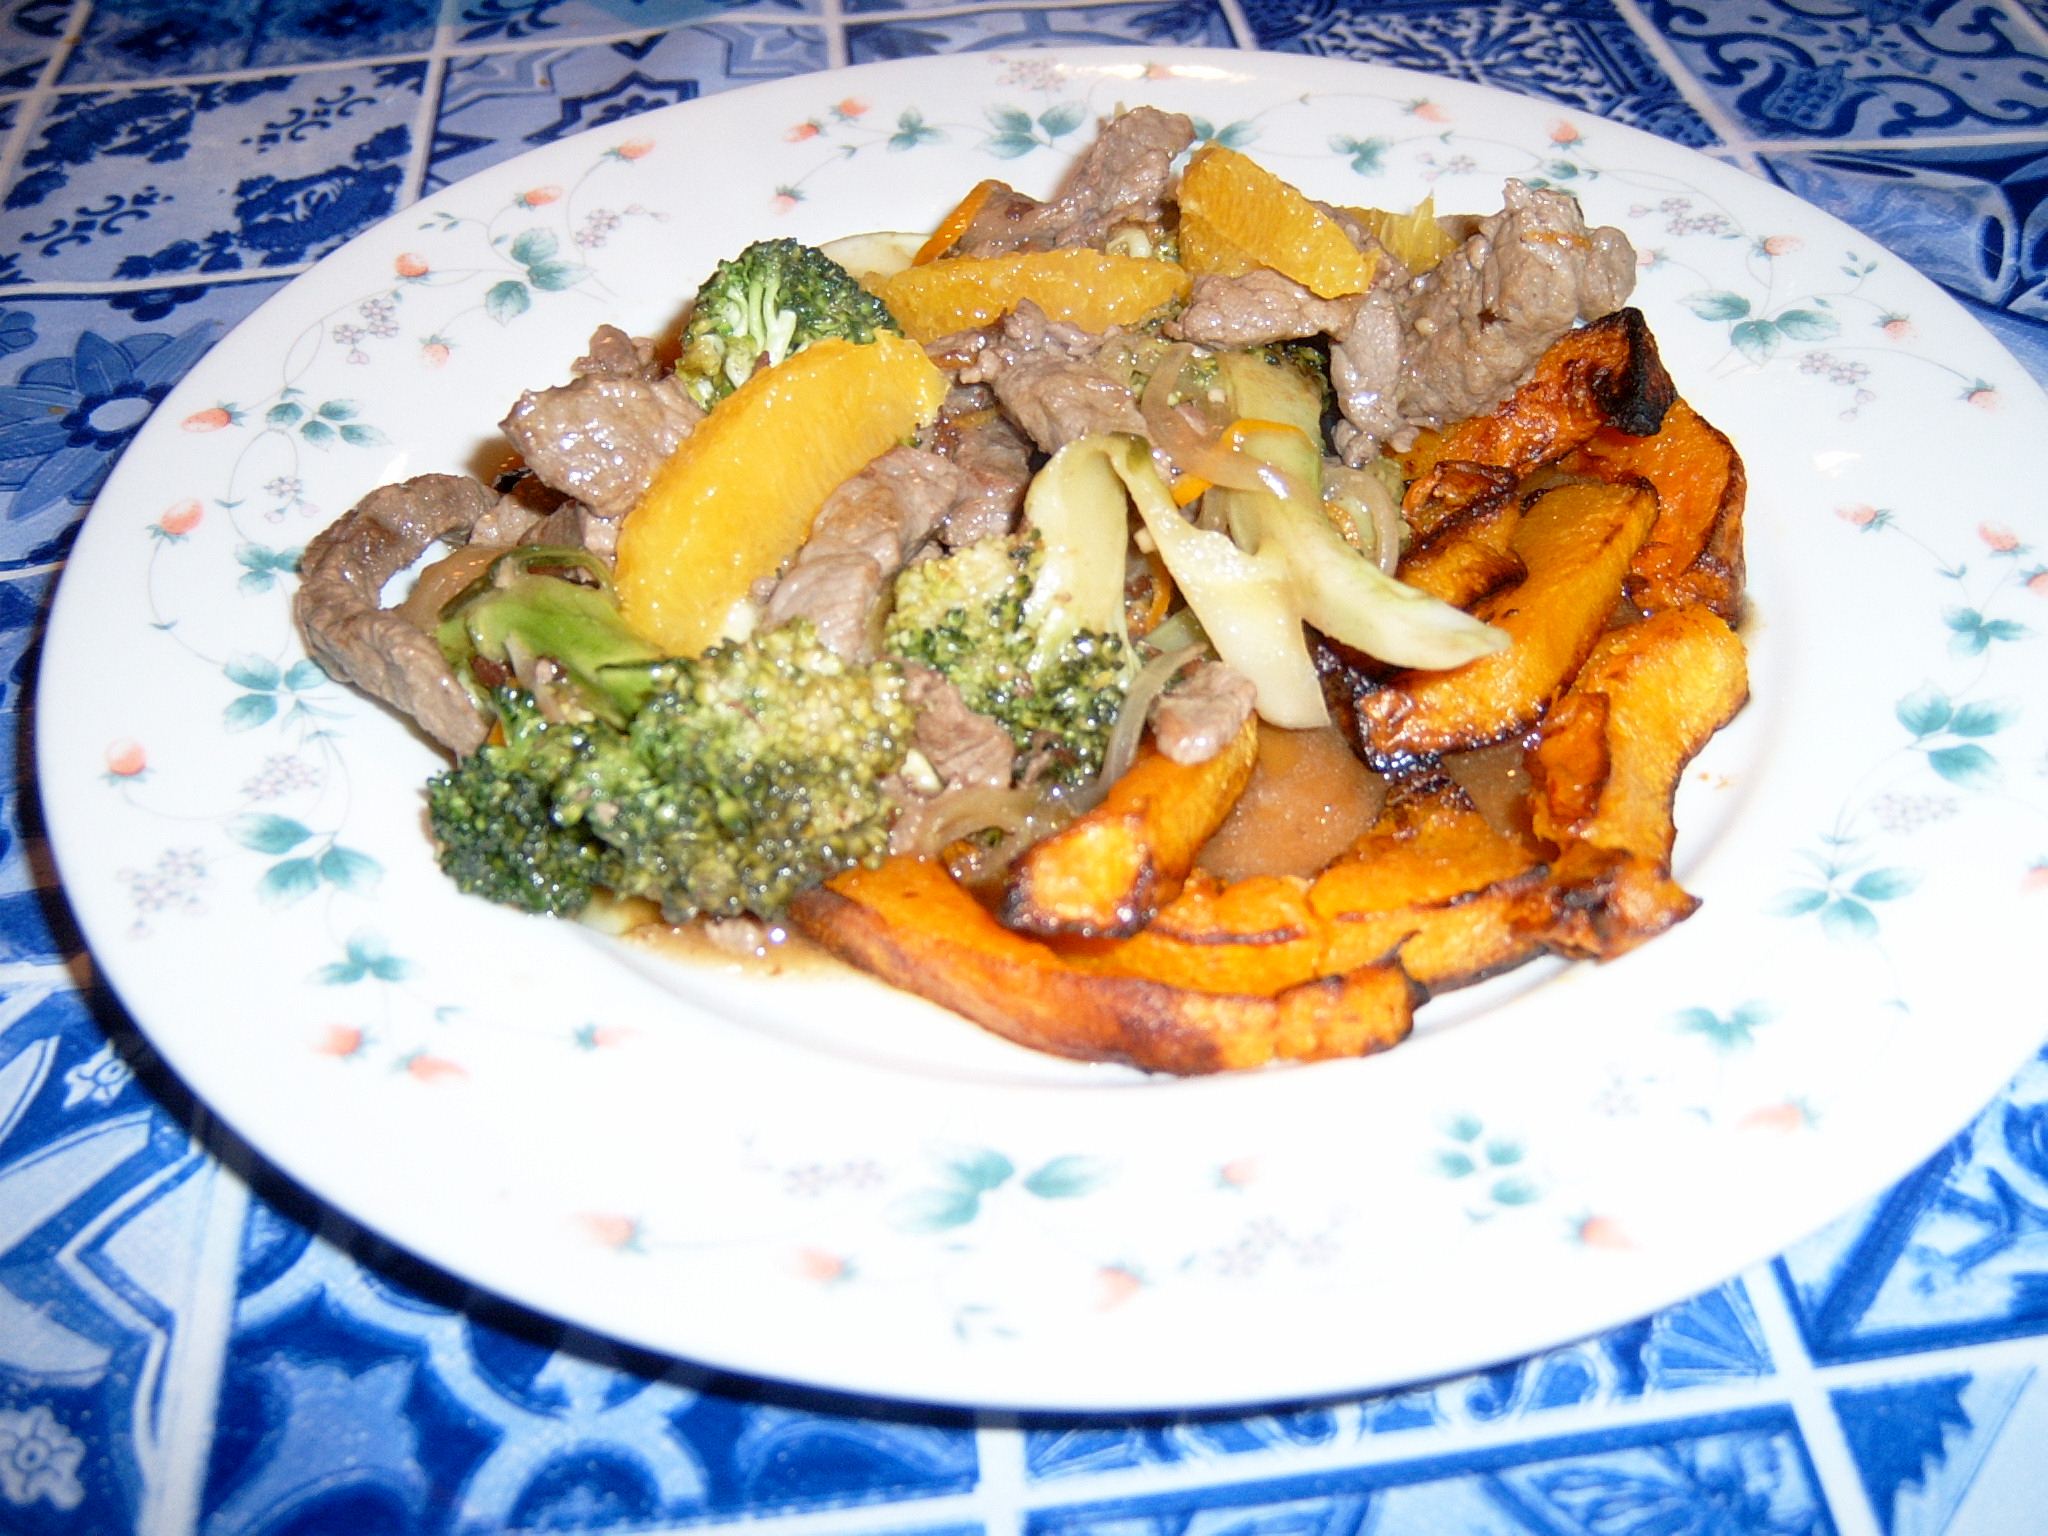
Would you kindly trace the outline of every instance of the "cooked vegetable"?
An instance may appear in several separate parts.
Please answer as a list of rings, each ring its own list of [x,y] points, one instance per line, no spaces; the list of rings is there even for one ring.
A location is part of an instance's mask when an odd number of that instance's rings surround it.
[[[1001,911],[1003,922],[1018,930],[1041,934],[1070,933],[1088,937],[1127,936],[1143,928],[1162,904],[1173,900],[1201,848],[1226,818],[1250,778],[1257,756],[1257,722],[1248,719],[1234,741],[1205,763],[1183,765],[1150,748],[1111,786],[1103,803],[1023,855],[1013,869]]]
[[[758,579],[774,575],[803,542],[828,494],[877,456],[934,420],[946,393],[947,380],[916,345],[885,333],[866,346],[831,338],[750,379],[713,412],[666,462],[620,530],[615,577],[623,611],[634,629],[675,655],[695,655],[728,632],[733,613]]]
[[[699,405],[708,409],[746,382],[763,359],[770,367],[820,340],[833,337],[864,345],[881,333],[902,333],[886,305],[841,265],[816,248],[785,238],[755,243],[719,265],[697,293],[684,334],[676,374]]]
[[[431,779],[426,788],[428,814],[441,867],[462,891],[529,912],[573,916],[588,904],[597,886],[614,884],[617,878],[610,849],[587,829],[555,819],[557,790],[593,748],[595,738],[615,735],[608,725],[552,724],[543,717],[530,695],[517,688],[500,688],[493,695],[504,741],[487,744],[455,767]]]
[[[1192,285],[1188,273],[1176,263],[1074,246],[1057,250],[981,258],[961,257],[935,260],[900,271],[881,287],[882,296],[909,336],[924,342],[993,321],[1029,298],[1051,319],[1069,321],[1097,333],[1116,325],[1137,325],[1186,299]]]
[[[1355,247],[1339,225],[1296,189],[1239,152],[1212,143],[1196,152],[1183,175],[1180,188],[1182,259],[1193,270],[1238,275],[1254,266],[1269,267],[1326,299],[1365,291],[1372,282],[1377,260]]]

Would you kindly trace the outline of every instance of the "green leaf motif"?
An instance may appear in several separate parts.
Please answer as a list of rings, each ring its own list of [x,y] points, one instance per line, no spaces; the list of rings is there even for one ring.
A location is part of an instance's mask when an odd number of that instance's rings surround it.
[[[255,691],[271,691],[278,686],[281,676],[279,667],[267,658],[253,653],[243,653],[232,658],[224,664],[223,670],[228,679],[241,687]]]
[[[985,144],[987,151],[1002,159],[1016,158],[1029,153],[1038,146],[1038,141],[1029,135],[999,134],[990,137]]]
[[[276,584],[276,579],[273,573],[267,570],[250,570],[240,577],[237,582],[238,589],[251,594],[260,594],[272,590]]]
[[[1711,290],[1681,299],[1682,304],[1702,319],[1718,322],[1739,320],[1749,315],[1751,308],[1750,301],[1741,294],[1725,290]]]
[[[314,860],[302,857],[283,861],[271,867],[258,882],[257,895],[266,902],[275,905],[287,905],[302,899],[318,888],[319,880]]]
[[[299,433],[303,440],[316,447],[325,448],[332,445],[336,438],[335,429],[325,422],[317,419],[311,419],[302,424],[299,429]]]
[[[1211,141],[1226,148],[1236,148],[1253,141],[1257,138],[1257,127],[1251,122],[1238,120],[1204,136]]]
[[[340,439],[349,446],[363,447],[382,446],[391,440],[379,429],[368,424],[350,423],[340,427]]]
[[[906,110],[898,117],[897,130],[888,141],[888,149],[893,152],[905,151],[925,143],[942,141],[946,135],[940,130],[926,125],[920,111]]]
[[[1986,788],[1998,782],[2000,773],[1996,758],[1985,749],[1972,743],[1928,751],[1929,766],[1943,778],[1964,788]]]
[[[1065,1199],[1085,1195],[1100,1187],[1109,1178],[1110,1166],[1100,1159],[1077,1155],[1067,1155],[1050,1160],[1025,1178],[1022,1188],[1041,1199]]]
[[[1086,116],[1086,108],[1078,103],[1069,102],[1057,105],[1040,114],[1037,120],[1038,125],[1046,134],[1055,139],[1071,132],[1081,124]]]
[[[545,228],[536,227],[524,231],[515,237],[509,249],[510,258],[522,266],[531,267],[552,258],[559,249],[559,240],[553,232]]]
[[[368,855],[335,844],[320,855],[317,862],[319,878],[336,888],[357,893],[364,893],[374,888],[381,878],[382,870],[380,862]]]
[[[390,954],[384,940],[374,933],[362,932],[352,937],[345,947],[345,960],[322,967],[314,978],[325,985],[350,985],[371,977],[388,982],[398,982],[413,973],[411,964]]]
[[[1477,1118],[1466,1113],[1452,1117],[1443,1127],[1444,1133],[1454,1140],[1463,1143],[1469,1143],[1476,1140],[1483,1130],[1483,1123]]]
[[[936,1232],[956,1228],[972,1222],[979,1213],[980,1197],[975,1191],[964,1189],[928,1189],[907,1194],[896,1202],[892,1208],[895,1223],[902,1228],[916,1232]]]
[[[1898,899],[1911,893],[1920,884],[1922,876],[1918,872],[1902,868],[1892,867],[1867,872],[1856,880],[1850,889],[1854,896],[1865,902],[1882,902]]]
[[[1929,685],[1901,699],[1895,707],[1895,714],[1903,726],[1916,737],[1925,737],[1946,728],[1953,715],[1953,706],[1945,694]]]
[[[1531,1203],[1540,1198],[1540,1189],[1532,1182],[1524,1178],[1512,1177],[1497,1181],[1490,1190],[1491,1197],[1499,1204],[1512,1207]]]
[[[1794,918],[1808,914],[1825,905],[1829,898],[1826,890],[1807,888],[1799,888],[1783,892],[1773,903],[1771,909],[1775,915]]]
[[[318,408],[317,414],[324,419],[335,422],[344,422],[352,419],[359,413],[360,407],[358,402],[348,399],[337,399],[324,402]]]
[[[225,829],[235,841],[256,852],[269,855],[281,854],[289,851],[313,835],[310,829],[295,819],[272,814],[250,813],[233,818]]]
[[[2020,713],[2018,704],[2010,700],[1969,704],[1957,710],[1948,728],[1956,735],[1973,738],[1996,734],[2014,721]]]
[[[508,324],[531,308],[531,294],[524,283],[515,279],[506,279],[493,285],[485,294],[484,305],[487,314],[501,325]]]
[[[1864,941],[1875,937],[1880,927],[1875,915],[1860,901],[1845,897],[1832,900],[1821,910],[1821,921],[1824,932],[1832,939],[1843,942]]]
[[[1839,321],[1833,316],[1813,310],[1789,309],[1775,317],[1775,325],[1783,335],[1797,341],[1816,341],[1831,338],[1840,332]]]
[[[988,109],[987,116],[998,132],[1009,135],[1019,135],[1029,138],[1032,132],[1033,124],[1030,113],[1014,107],[999,105]]]
[[[265,417],[266,422],[273,426],[288,426],[300,420],[304,413],[301,407],[288,401],[284,401],[270,408]]]
[[[283,683],[286,688],[295,692],[304,691],[324,685],[331,679],[318,662],[308,658],[297,662],[284,674]]]
[[[1781,336],[1775,323],[1766,319],[1750,319],[1735,324],[1730,331],[1731,344],[1746,357],[1758,363],[1767,360],[1776,352]]]
[[[1496,1167],[1509,1166],[1520,1162],[1524,1155],[1524,1150],[1518,1142],[1503,1138],[1489,1142],[1486,1147],[1485,1154],[1488,1164]]]
[[[1007,1157],[991,1149],[964,1149],[940,1160],[949,1181],[955,1187],[980,1193],[995,1190],[1016,1173],[1014,1165]]]
[[[231,732],[240,732],[255,728],[267,723],[275,717],[278,708],[276,698],[268,693],[248,693],[240,696],[229,703],[223,711],[224,727]]]
[[[565,290],[584,280],[589,275],[589,267],[569,261],[550,260],[529,267],[527,277],[535,289],[552,292]]]
[[[1436,1153],[1437,1172],[1448,1178],[1455,1179],[1468,1176],[1476,1170],[1477,1165],[1471,1157],[1462,1152],[1446,1150]]]

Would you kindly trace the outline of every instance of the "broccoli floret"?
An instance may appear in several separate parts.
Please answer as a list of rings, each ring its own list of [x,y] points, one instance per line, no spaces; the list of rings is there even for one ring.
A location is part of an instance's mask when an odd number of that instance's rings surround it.
[[[677,375],[694,399],[707,409],[746,381],[764,354],[771,366],[821,339],[838,336],[861,345],[873,341],[878,330],[901,334],[901,329],[880,299],[863,288],[847,270],[813,247],[786,238],[756,243],[720,265],[699,290],[685,331]]]
[[[855,864],[874,864],[884,855],[896,806],[884,781],[904,764],[914,726],[900,668],[888,660],[865,666],[847,663],[822,644],[806,620],[743,641],[717,646],[696,660],[668,663],[669,676],[623,732],[582,757],[556,793],[556,818],[587,830],[611,850],[615,889],[658,899],[671,921],[695,916],[779,915],[794,895]]]
[[[956,685],[969,707],[1004,724],[1021,752],[1045,751],[1052,778],[1078,785],[1099,771],[1107,741],[1122,706],[1131,673],[1129,650],[1121,634],[1073,626],[1072,615],[1057,607],[1035,608],[1031,600],[1043,577],[1046,555],[1043,539],[1033,530],[1015,536],[986,538],[945,556],[911,565],[898,577],[884,641],[887,652],[938,670]]]
[[[550,724],[522,689],[497,689],[494,700],[505,740],[487,745],[453,769],[434,777],[427,785],[428,812],[441,866],[463,891],[530,912],[572,916],[587,905],[596,886],[617,881],[608,848],[585,829],[555,819],[556,790],[573,767],[592,750],[594,736],[615,736],[609,727]]]

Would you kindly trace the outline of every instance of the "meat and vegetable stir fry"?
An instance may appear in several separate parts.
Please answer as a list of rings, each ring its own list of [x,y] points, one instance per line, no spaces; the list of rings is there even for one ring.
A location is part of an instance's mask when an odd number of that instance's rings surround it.
[[[1509,182],[1497,214],[1441,217],[1319,204],[1175,115],[1144,107],[1116,116],[1049,202],[985,181],[929,236],[761,242],[721,264],[692,301],[679,361],[603,326],[564,384],[523,394],[501,425],[517,456],[494,484],[435,474],[376,490],[308,548],[295,613],[312,656],[410,716],[456,760],[425,792],[441,864],[462,889],[533,913],[628,912],[770,938],[792,924],[865,969],[1037,1049],[1182,1073],[1367,1053],[1403,1039],[1419,1002],[1544,954],[1607,959],[1684,919],[1698,903],[1671,880],[1672,802],[1684,765],[1744,701],[1740,458],[1676,393],[1630,295],[1635,256],[1618,230],[1587,227],[1573,197]],[[381,608],[380,592],[440,546],[401,605]]]

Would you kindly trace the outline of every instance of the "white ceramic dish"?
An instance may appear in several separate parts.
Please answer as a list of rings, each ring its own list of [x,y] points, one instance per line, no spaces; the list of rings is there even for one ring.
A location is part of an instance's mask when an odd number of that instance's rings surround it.
[[[722,1367],[869,1393],[967,1403],[1099,1410],[1238,1403],[1380,1387],[1509,1358],[1639,1316],[1770,1254],[1911,1167],[1989,1098],[2045,1030],[2029,967],[2048,905],[2048,732],[2038,460],[2048,402],[2010,359],[1928,282],[1844,226],[1743,173],[1640,133],[1452,82],[1286,55],[1157,50],[950,56],[790,80],[664,110],[523,156],[410,208],[297,280],[215,349],[159,410],[92,511],[61,589],[41,683],[40,775],[66,887],[104,969],[170,1063],[237,1131],[321,1196],[456,1274],[594,1329]],[[1334,202],[1490,210],[1510,174],[1571,187],[1644,253],[1639,296],[1684,393],[1737,442],[1749,462],[1754,701],[1687,777],[1678,873],[1707,903],[1695,920],[1609,967],[1537,968],[1425,1010],[1417,1039],[1387,1056],[1220,1080],[1170,1081],[1035,1057],[869,981],[812,969],[772,978],[671,961],[457,896],[432,867],[416,794],[438,759],[398,721],[305,664],[288,625],[289,550],[376,483],[480,462],[516,389],[557,380],[598,321],[659,332],[714,260],[758,236],[926,227],[985,174],[1046,192],[1100,112],[1144,101],[1172,109]]]

